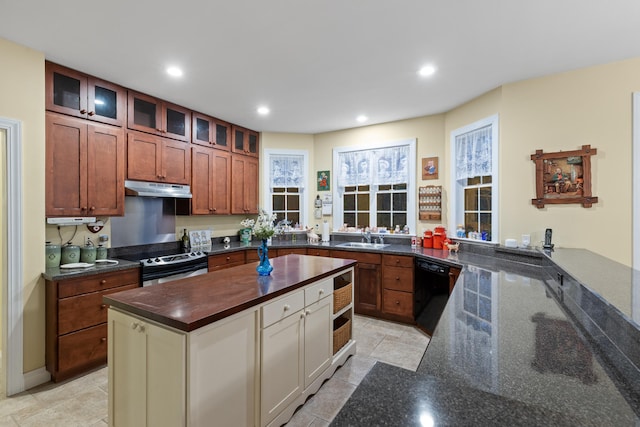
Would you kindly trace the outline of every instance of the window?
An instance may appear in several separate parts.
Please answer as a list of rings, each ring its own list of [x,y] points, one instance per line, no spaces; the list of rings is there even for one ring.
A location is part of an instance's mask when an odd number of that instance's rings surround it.
[[[408,226],[411,233],[416,233],[415,186],[415,140],[406,140],[394,143],[378,144],[371,148],[349,147],[334,149],[334,161],[333,167],[336,185],[334,185],[334,229],[339,231],[344,225],[360,229],[367,227],[382,227],[391,228]]]
[[[264,180],[265,184],[265,209],[277,215],[277,221],[288,220],[292,225],[299,224],[303,226],[307,225],[307,219],[304,198],[304,193],[308,172],[308,155],[306,151],[298,150],[265,150]]]
[[[456,130],[451,133],[453,195],[451,203],[450,229],[462,224],[466,238],[498,242],[498,190],[497,186],[498,124],[498,116],[496,115]]]

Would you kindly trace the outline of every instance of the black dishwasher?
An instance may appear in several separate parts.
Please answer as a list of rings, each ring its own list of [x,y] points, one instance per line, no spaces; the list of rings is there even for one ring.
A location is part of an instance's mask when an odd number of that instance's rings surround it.
[[[425,260],[417,259],[415,267],[414,315],[418,326],[431,336],[448,300],[449,294],[449,267]]]

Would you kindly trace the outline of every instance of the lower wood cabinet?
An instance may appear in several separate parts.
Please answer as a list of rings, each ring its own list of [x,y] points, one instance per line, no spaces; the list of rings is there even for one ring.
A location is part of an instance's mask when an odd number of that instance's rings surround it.
[[[88,371],[107,362],[107,307],[102,301],[103,295],[139,287],[139,268],[135,269],[55,281],[46,281],[46,347],[45,351],[46,367],[50,373],[54,383]]]
[[[380,253],[372,253],[334,250],[330,252],[333,258],[354,259],[358,261],[355,272],[354,307],[355,313],[380,317],[382,310],[382,299],[381,276],[382,268],[381,264],[382,256]]]
[[[383,312],[386,318],[411,323],[415,322],[414,315],[414,259],[410,256],[403,256],[386,254],[382,256],[383,262],[383,279],[382,283],[383,287]]]
[[[223,254],[211,255],[208,258],[208,270],[209,272],[241,265],[245,263],[245,251],[238,251],[236,252],[227,253]]]

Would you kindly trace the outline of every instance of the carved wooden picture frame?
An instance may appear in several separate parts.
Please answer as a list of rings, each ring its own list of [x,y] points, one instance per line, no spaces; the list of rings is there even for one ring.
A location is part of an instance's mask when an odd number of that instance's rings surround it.
[[[547,204],[581,204],[586,208],[591,207],[593,203],[597,203],[598,198],[591,194],[591,156],[597,154],[597,149],[584,144],[580,150],[545,153],[541,150],[536,150],[536,153],[531,155],[531,159],[536,165],[536,198],[532,199],[532,204],[541,209]]]

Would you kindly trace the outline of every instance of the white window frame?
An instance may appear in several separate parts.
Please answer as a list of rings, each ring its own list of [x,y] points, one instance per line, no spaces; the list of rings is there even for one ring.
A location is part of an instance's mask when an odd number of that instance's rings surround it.
[[[337,147],[333,149],[333,175],[331,179],[332,184],[333,210],[333,230],[339,230],[343,225],[342,221],[344,210],[342,195],[343,195],[342,189],[338,187],[337,183],[338,175],[340,170],[339,157],[340,153],[359,151],[398,147],[399,146],[409,146],[410,155],[407,188],[407,224],[409,227],[410,235],[416,235],[417,231],[417,218],[416,195],[417,191],[416,186],[416,139],[407,139],[398,141],[374,143],[369,143],[363,146],[355,146]],[[378,189],[378,185],[370,184],[370,204],[369,208],[370,216],[370,226],[377,226],[376,194]]]
[[[480,120],[463,127],[453,130],[450,135],[450,171],[451,193],[450,201],[451,205],[449,217],[449,228],[454,231],[458,224],[464,224],[464,188],[467,186],[459,184],[456,178],[456,146],[455,141],[458,136],[474,131],[487,126],[491,126],[492,138],[492,175],[491,189],[492,195],[491,208],[492,222],[491,235],[492,239],[489,243],[500,243],[499,228],[499,165],[498,161],[499,157],[499,115],[497,114]]]
[[[273,195],[270,184],[270,166],[271,156],[284,156],[288,155],[295,156],[303,156],[303,168],[304,186],[300,188],[300,225],[303,226],[309,224],[309,220],[307,204],[307,193],[309,186],[310,179],[309,158],[308,150],[294,150],[272,149],[264,149],[264,161],[262,169],[263,177],[263,181],[264,207],[269,213],[273,213],[273,206],[272,199]]]

